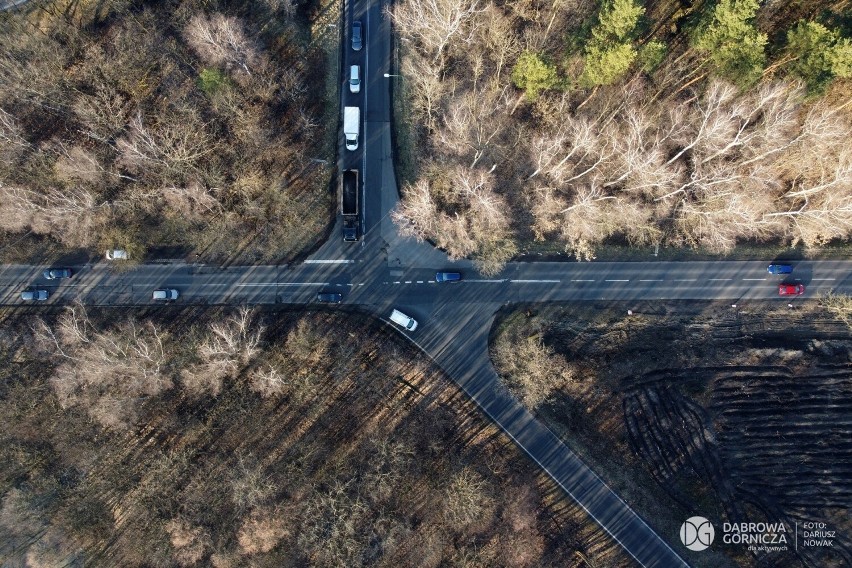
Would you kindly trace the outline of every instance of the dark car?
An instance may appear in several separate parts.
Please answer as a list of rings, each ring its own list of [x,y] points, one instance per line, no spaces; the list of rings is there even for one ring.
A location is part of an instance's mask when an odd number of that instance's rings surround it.
[[[343,295],[339,293],[318,293],[317,298],[318,302],[335,303],[341,303]]]
[[[354,51],[360,51],[362,48],[362,25],[360,21],[354,21],[352,28],[352,47]]]
[[[72,278],[72,270],[69,268],[53,268],[43,271],[43,278],[50,280],[68,278]]]
[[[457,272],[437,272],[435,278],[435,282],[453,282],[462,280],[462,275]]]
[[[802,295],[805,291],[805,286],[800,284],[779,284],[779,295],[782,296]]]
[[[42,301],[47,300],[49,295],[47,290],[43,289],[29,289],[22,292],[21,299],[25,301]]]
[[[776,274],[774,275],[783,274],[790,274],[793,270],[793,266],[788,264],[773,264],[768,265],[767,272],[770,274]]]

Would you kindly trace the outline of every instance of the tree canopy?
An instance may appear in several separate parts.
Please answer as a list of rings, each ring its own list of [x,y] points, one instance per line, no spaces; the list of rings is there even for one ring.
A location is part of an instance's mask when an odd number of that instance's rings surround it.
[[[530,51],[523,51],[512,71],[512,81],[517,87],[524,90],[528,99],[532,101],[536,99],[541,91],[553,88],[558,85],[559,80],[555,66],[547,62],[539,55]]]
[[[750,86],[759,79],[765,66],[766,56],[764,50],[767,43],[767,36],[756,29],[752,22],[759,6],[757,0],[721,0],[699,26],[693,41],[693,47],[708,54],[713,66],[718,74],[731,80],[742,87]]]
[[[580,84],[585,87],[612,84],[628,70],[637,56],[637,51],[632,39],[640,18],[644,13],[645,9],[633,0],[611,0],[604,3],[598,15],[598,22],[591,31],[592,38],[587,45],[584,56],[584,71],[580,78]]]

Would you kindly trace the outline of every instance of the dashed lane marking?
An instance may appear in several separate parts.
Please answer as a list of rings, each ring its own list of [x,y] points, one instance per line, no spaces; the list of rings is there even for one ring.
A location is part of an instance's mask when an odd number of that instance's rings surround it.
[[[629,282],[629,280],[627,279],[607,279],[606,282]]]
[[[767,279],[765,278],[743,278],[744,281],[764,281]]]
[[[313,286],[317,285],[326,286],[330,284],[327,282],[308,282],[288,283],[284,283],[270,282],[268,283],[241,283],[233,284],[233,286],[238,287],[253,287],[276,286]]]
[[[562,281],[560,280],[509,280],[510,283],[559,283]]]
[[[331,259],[327,260],[306,260],[302,263],[309,264],[349,264],[354,263],[354,260],[340,259]]]
[[[665,280],[661,279],[641,279],[638,281],[643,282],[662,282]]]

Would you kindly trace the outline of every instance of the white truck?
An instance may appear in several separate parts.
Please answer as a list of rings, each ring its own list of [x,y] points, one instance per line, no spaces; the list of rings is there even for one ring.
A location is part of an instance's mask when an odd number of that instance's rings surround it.
[[[358,149],[358,143],[360,120],[360,109],[357,107],[344,107],[344,132],[346,143],[346,148],[351,151]]]

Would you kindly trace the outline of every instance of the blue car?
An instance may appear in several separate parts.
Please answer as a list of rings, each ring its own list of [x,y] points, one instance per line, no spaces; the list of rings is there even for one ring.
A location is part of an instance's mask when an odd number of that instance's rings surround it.
[[[793,266],[788,264],[770,264],[767,269],[768,274],[790,274],[793,270]]]
[[[442,282],[450,282],[459,281],[463,278],[461,274],[457,272],[437,272],[436,274],[435,281],[439,283]]]

